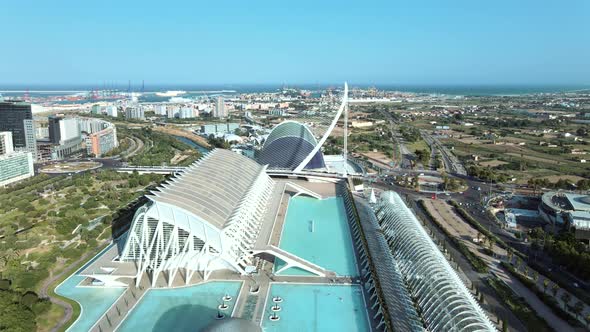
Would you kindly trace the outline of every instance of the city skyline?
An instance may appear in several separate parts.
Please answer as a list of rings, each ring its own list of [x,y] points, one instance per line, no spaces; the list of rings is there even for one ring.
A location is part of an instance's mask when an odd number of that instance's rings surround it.
[[[449,4],[427,1],[414,4],[375,2],[371,4],[299,2],[289,5],[266,2],[249,5],[231,2],[199,4],[178,1],[163,8],[136,2],[81,5],[63,0],[58,5],[33,2],[28,4],[9,3],[5,7],[7,14],[2,23],[10,33],[3,38],[13,51],[0,54],[0,63],[4,64],[0,85],[67,84],[96,84],[100,82],[146,81],[161,84],[306,84],[347,81],[368,84],[434,85],[506,84],[525,85],[530,84],[587,85],[590,71],[590,46],[585,42],[590,5],[586,1],[571,0],[567,6],[553,1],[522,1],[516,4],[506,1],[485,4],[460,1]]]

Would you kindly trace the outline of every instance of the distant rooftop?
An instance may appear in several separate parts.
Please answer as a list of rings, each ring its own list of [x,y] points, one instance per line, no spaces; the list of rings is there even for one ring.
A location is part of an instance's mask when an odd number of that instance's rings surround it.
[[[574,210],[579,211],[590,211],[590,197],[589,195],[585,195],[569,193],[565,193],[565,195],[569,202],[572,206]]]

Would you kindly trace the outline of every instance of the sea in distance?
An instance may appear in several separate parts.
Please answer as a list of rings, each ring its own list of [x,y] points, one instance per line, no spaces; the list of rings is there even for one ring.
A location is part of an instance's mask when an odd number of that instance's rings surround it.
[[[79,85],[72,84],[68,85],[16,85],[0,84],[0,93],[4,96],[19,96],[28,92],[30,96],[41,95],[61,95],[72,94],[97,90],[116,90],[122,92],[143,92],[146,96],[156,92],[171,91],[185,91],[192,97],[201,95],[209,97],[219,95],[233,95],[237,93],[277,92],[284,88],[294,88],[315,91],[331,88],[340,89],[342,84],[335,83],[333,84],[256,84],[194,85],[154,84],[139,84],[125,85],[121,84]],[[461,85],[415,85],[393,84],[355,84],[351,82],[349,88],[367,88],[374,87],[380,90],[418,93],[425,94],[437,94],[463,96],[507,96],[532,94],[578,92],[590,93],[590,85]],[[160,101],[168,98],[142,98],[142,101]]]

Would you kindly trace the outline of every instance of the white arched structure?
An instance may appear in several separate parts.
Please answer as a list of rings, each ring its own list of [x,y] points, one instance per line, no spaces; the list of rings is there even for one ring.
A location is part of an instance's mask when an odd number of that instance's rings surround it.
[[[253,160],[228,150],[217,149],[212,151],[147,196],[150,201],[136,211],[126,242],[120,257],[120,262],[132,262],[136,265],[135,280],[138,286],[144,274],[149,275],[153,287],[163,271],[169,287],[179,271],[184,271],[184,280],[187,284],[196,272],[201,272],[204,279],[208,279],[212,272],[218,270],[229,270],[246,275],[246,267],[254,265],[253,257],[262,253],[282,259],[289,266],[295,266],[321,276],[330,275],[325,269],[277,247],[258,242],[268,204],[276,183],[266,174],[266,168]],[[284,184],[295,190],[296,195],[305,194],[318,199],[323,198],[319,194],[291,182]],[[94,278],[113,284],[119,279],[130,275],[92,274]]]
[[[197,162],[186,169],[181,175],[165,184],[148,196],[151,202],[137,210],[127,240],[121,256],[123,261],[134,261],[138,265],[136,280],[137,285],[144,272],[150,274],[153,285],[162,271],[166,271],[169,285],[180,269],[186,271],[185,281],[188,282],[196,271],[201,271],[205,280],[213,270],[228,269],[244,274],[246,266],[251,264],[251,256],[250,252],[253,248],[274,182],[265,172],[266,167],[260,165],[250,159],[227,150],[214,150]]]
[[[494,326],[455,272],[412,213],[407,207],[397,193],[391,191],[383,193],[375,208],[377,219],[382,229],[410,293],[420,308],[421,316],[429,331],[495,331]]]

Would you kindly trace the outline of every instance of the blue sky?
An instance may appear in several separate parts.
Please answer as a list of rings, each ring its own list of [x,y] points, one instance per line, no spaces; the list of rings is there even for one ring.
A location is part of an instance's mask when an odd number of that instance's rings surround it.
[[[126,84],[127,80],[175,84],[276,83],[330,83],[345,81],[362,84],[590,84],[590,0],[467,0],[311,1],[110,1],[53,1],[3,0],[0,9],[0,30],[2,34],[0,57],[0,84],[101,84],[106,81]]]

